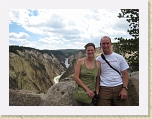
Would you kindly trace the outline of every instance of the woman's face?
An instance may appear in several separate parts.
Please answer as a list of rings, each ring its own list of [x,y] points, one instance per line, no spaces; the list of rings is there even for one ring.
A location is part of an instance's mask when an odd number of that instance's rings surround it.
[[[93,46],[88,46],[85,51],[87,56],[90,57],[94,57],[95,50]]]

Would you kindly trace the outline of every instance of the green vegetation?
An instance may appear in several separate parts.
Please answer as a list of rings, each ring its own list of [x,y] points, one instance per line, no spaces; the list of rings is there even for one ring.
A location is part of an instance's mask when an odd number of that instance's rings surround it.
[[[30,50],[34,49],[35,48],[26,47],[14,45],[15,46],[9,46],[9,52],[14,52],[12,53],[18,54],[17,51],[17,50],[21,51],[25,51],[25,49]]]
[[[123,37],[119,38],[114,38],[119,41],[117,42],[119,43],[115,43],[114,46],[114,47],[118,48],[116,50],[118,51],[115,51],[121,54],[125,57],[129,64],[131,68],[131,70],[135,71],[139,71],[139,9],[121,9],[121,13],[119,13],[118,17],[121,18],[125,18],[126,20],[129,24],[130,29],[127,30],[127,32],[133,37],[129,39],[121,38]]]
[[[59,59],[61,59],[61,56],[65,58],[65,57],[69,57],[71,55],[76,54],[81,51],[85,51],[84,50],[76,49],[69,49],[55,50],[41,50],[29,47],[20,46],[14,45],[15,46],[11,45],[13,46],[9,46],[9,52],[14,52],[12,53],[18,54],[17,51],[17,50],[21,51],[30,50],[36,50],[41,53],[43,54],[46,53],[52,57],[52,54],[58,58]]]
[[[16,46],[9,46],[9,52],[14,52],[12,53],[18,54],[17,51],[17,50],[21,51],[30,50],[35,50],[43,54],[46,53],[50,55],[51,57],[52,55],[50,54],[56,55],[54,56],[59,55],[63,55],[64,56],[66,55],[61,52],[62,51],[56,50],[41,50],[29,47],[20,46],[14,45]]]
[[[68,57],[72,55],[76,54],[81,51],[82,52],[85,50],[75,49],[66,49],[64,50],[59,50],[62,52],[67,56],[65,57]]]
[[[12,53],[18,54],[17,50],[22,51],[20,52],[24,52],[26,50],[35,50],[41,53],[42,54],[46,53],[52,57],[53,57],[53,55],[58,59],[63,67],[66,67],[64,63],[65,59],[66,58],[72,55],[76,54],[81,51],[85,51],[83,50],[73,49],[69,49],[55,50],[43,50],[35,49],[30,47],[16,46],[9,46],[9,52],[14,52]],[[35,56],[28,54],[28,57],[30,57],[30,59]],[[44,70],[43,66],[42,67]]]

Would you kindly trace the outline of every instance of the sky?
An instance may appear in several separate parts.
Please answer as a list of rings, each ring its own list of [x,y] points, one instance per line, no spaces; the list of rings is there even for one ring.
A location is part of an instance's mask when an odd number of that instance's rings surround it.
[[[0,87],[0,94],[4,96],[0,100],[0,115],[40,115],[73,115],[81,115],[94,115],[100,117],[100,115],[121,115],[123,116],[128,115],[147,116],[149,111],[148,104],[148,80],[149,68],[150,70],[148,63],[150,63],[149,59],[148,54],[152,54],[150,49],[152,45],[150,37],[152,32],[147,31],[151,28],[148,22],[148,16],[150,8],[148,6],[150,2],[148,2],[145,0],[63,0],[39,0],[37,3],[36,0],[0,0],[0,37],[1,41],[0,46],[0,53],[2,57],[0,60],[0,78],[5,80],[1,80]],[[93,111],[97,109],[96,107],[84,107],[84,111],[78,107],[64,106],[55,107],[50,106],[46,107],[24,106],[17,107],[17,106],[12,107],[8,105],[9,101],[9,95],[8,91],[9,83],[9,49],[8,45],[17,45],[31,47],[40,49],[83,48],[84,44],[91,42],[95,43],[96,46],[99,46],[99,40],[103,35],[107,35],[112,38],[119,37],[130,37],[126,31],[128,27],[128,23],[124,20],[117,17],[119,12],[120,12],[119,8],[124,9],[139,9],[140,15],[140,20],[139,21],[140,25],[139,30],[140,28],[139,37],[140,37],[139,44],[139,67],[140,71],[139,76],[140,81],[139,84],[139,94],[140,98],[139,102],[139,106],[128,107],[113,107],[115,108],[107,107],[98,107],[100,111]],[[36,8],[36,10],[28,10],[28,8]],[[62,10],[57,9],[62,7]],[[76,12],[73,11],[77,8]],[[43,10],[39,8],[45,8]],[[48,10],[51,8],[51,11]],[[71,13],[67,13],[67,11]]]
[[[30,47],[42,50],[45,49],[51,50],[64,49],[84,49],[84,45],[90,42],[94,43],[96,47],[99,47],[100,38],[105,35],[110,37],[112,39],[112,43],[117,41],[113,39],[117,37],[121,37],[126,38],[132,37],[128,34],[127,29],[129,29],[129,25],[125,18],[118,18],[118,14],[120,13],[120,9],[10,9],[9,12],[9,45],[16,45],[21,46]]]

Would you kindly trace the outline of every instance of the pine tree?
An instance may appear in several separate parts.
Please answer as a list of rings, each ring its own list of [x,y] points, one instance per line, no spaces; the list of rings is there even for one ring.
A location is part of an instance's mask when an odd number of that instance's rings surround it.
[[[114,44],[115,47],[117,47],[117,52],[121,54],[125,57],[128,62],[130,66],[133,71],[139,71],[139,9],[121,9],[121,13],[119,13],[118,17],[121,18],[125,18],[126,20],[129,24],[130,29],[127,30],[127,32],[133,37],[129,39],[121,38],[123,37],[119,38],[114,38],[119,41],[117,42],[119,43]]]

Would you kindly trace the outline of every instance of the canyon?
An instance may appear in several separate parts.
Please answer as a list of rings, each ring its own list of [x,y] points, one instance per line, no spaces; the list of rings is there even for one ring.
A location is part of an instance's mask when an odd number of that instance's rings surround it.
[[[32,48],[26,47],[13,46],[9,46],[9,105],[12,106],[58,106],[73,105],[72,99],[73,95],[74,90],[75,92],[76,83],[74,80],[73,76],[74,72],[74,68],[77,60],[85,56],[84,50],[76,50],[78,49],[73,50],[69,49],[61,50],[40,50]],[[129,90],[130,90],[129,96],[130,98],[130,105],[137,106],[139,105],[139,76],[138,78],[139,73],[137,71],[136,77],[135,77],[133,72],[130,76]],[[100,48],[96,48],[96,56],[100,55],[101,51],[101,49]]]

